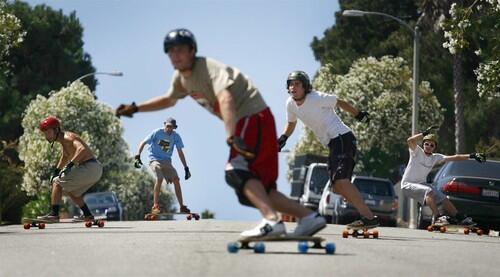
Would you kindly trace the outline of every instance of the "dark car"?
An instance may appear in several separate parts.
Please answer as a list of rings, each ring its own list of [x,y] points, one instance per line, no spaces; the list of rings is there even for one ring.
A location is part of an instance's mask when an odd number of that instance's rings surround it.
[[[114,192],[97,192],[95,193],[89,193],[84,195],[84,201],[95,216],[106,216],[108,220],[122,220],[122,213],[123,213],[121,204],[116,196]]]
[[[484,163],[479,163],[474,160],[466,160],[468,161],[449,162],[444,164],[437,172],[433,180],[432,185],[445,194],[450,201],[454,204],[458,211],[472,217],[474,221],[483,228],[488,229],[499,229],[500,225],[500,161],[488,161]],[[424,229],[431,223],[432,212],[428,206],[423,207],[419,206],[417,220],[419,228]]]
[[[393,183],[389,179],[356,175],[352,177],[352,182],[361,193],[365,203],[379,219],[382,225],[389,226],[396,226],[397,222],[397,207],[398,203],[396,194],[393,187]],[[323,192],[319,209],[320,213],[330,219],[333,224],[344,224],[349,223],[359,218],[359,212],[343,197],[332,192],[330,188],[330,183],[329,181]]]

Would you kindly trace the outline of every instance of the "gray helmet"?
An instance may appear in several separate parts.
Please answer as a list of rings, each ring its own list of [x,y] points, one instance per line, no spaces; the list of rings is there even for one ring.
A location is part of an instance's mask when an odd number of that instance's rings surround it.
[[[197,44],[194,36],[192,32],[188,30],[183,28],[178,28],[180,29],[175,29],[171,31],[165,36],[164,43],[164,52],[168,54],[168,50],[173,46],[180,45],[188,45],[192,47],[195,51],[196,54],[197,48]]]
[[[289,74],[287,80],[286,89],[288,90],[289,85],[291,80],[297,80],[301,81],[306,93],[309,93],[311,90],[312,89],[309,77],[308,76],[305,72],[301,71],[294,71],[290,73]]]
[[[172,125],[174,130],[175,129],[178,127],[176,123],[176,120],[174,118],[170,117],[168,118],[167,118],[165,122],[164,121],[165,125]]]

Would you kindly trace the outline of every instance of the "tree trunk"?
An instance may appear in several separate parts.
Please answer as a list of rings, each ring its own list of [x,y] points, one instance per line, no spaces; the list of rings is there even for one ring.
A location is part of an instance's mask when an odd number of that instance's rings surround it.
[[[458,53],[453,56],[453,86],[454,90],[455,110],[455,149],[456,153],[465,153],[466,149],[465,141],[464,118],[464,97],[463,84],[464,82],[463,77],[462,54]]]

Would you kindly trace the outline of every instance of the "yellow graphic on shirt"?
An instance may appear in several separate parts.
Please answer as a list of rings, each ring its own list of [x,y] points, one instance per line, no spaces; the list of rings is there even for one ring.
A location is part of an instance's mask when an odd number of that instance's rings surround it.
[[[170,147],[170,141],[168,140],[160,139],[158,142],[158,144],[161,148],[163,151],[168,152]]]

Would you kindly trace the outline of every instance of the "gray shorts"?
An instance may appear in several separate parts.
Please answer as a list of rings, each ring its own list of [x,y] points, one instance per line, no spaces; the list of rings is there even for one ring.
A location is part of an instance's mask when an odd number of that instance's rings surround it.
[[[90,160],[74,166],[68,174],[63,174],[63,176],[54,178],[54,181],[60,185],[65,193],[70,193],[75,196],[80,196],[96,183],[99,181],[102,175],[102,170],[103,168],[101,163],[95,159]]]
[[[151,161],[149,165],[151,169],[154,173],[158,181],[163,181],[164,178],[167,182],[167,183],[171,183],[174,181],[179,179],[176,169],[173,167],[170,161]]]
[[[441,191],[435,189],[427,184],[414,183],[406,182],[401,182],[401,188],[405,196],[412,198],[416,200],[423,205],[425,205],[425,199],[428,193],[432,193],[432,197],[436,204],[440,204],[446,197]]]

